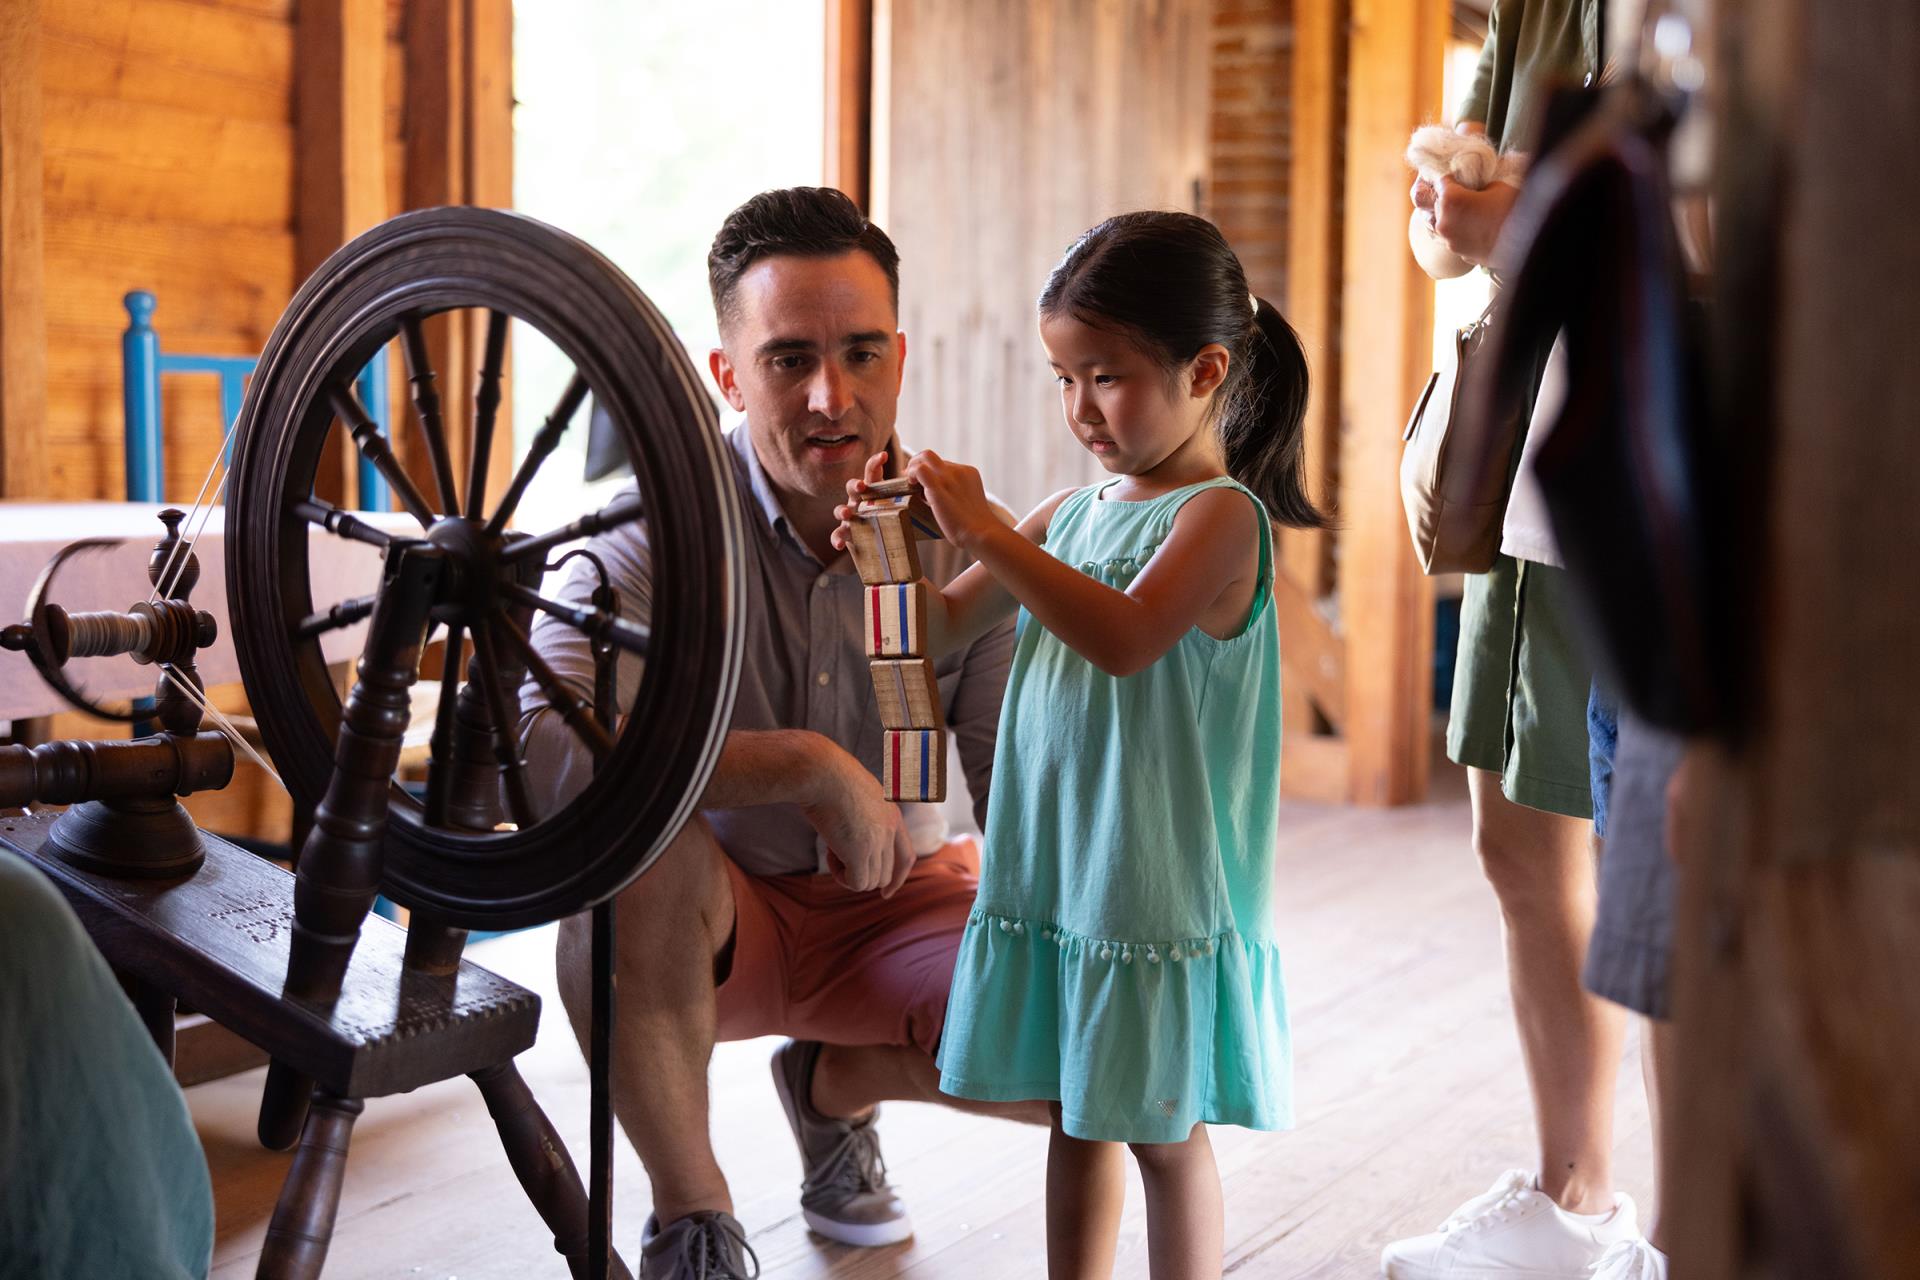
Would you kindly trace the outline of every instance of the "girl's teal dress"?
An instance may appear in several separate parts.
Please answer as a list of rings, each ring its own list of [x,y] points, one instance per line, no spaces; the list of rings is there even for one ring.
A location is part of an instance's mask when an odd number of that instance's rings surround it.
[[[1271,598],[1271,528],[1261,508],[1259,585],[1244,630],[1223,641],[1194,628],[1148,669],[1121,679],[1104,674],[1021,611],[1000,727],[980,890],[959,950],[939,1059],[945,1093],[980,1100],[1058,1099],[1066,1133],[1084,1139],[1153,1142],[1184,1141],[1197,1121],[1272,1130],[1291,1124],[1291,1060],[1281,966],[1273,930],[1273,873],[1281,735],[1279,645]],[[1224,477],[1141,502],[1103,501],[1104,485],[1065,499],[1050,522],[1046,550],[1115,589],[1125,590],[1168,535],[1179,507],[1206,488],[1243,487]]]

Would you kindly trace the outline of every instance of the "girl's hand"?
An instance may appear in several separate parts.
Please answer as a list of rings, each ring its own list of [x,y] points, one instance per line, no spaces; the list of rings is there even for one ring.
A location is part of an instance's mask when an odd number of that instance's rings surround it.
[[[884,478],[888,453],[884,450],[871,456],[865,465],[863,478],[847,481],[847,502],[835,508],[834,513],[840,523],[830,534],[831,545],[845,551],[849,545],[849,528],[853,520],[857,519],[857,507],[864,500],[867,486]]]
[[[1002,522],[987,498],[979,472],[975,468],[943,459],[931,450],[923,450],[912,457],[906,468],[906,475],[919,485],[945,537],[962,550],[972,551],[974,541],[981,533],[1000,529]]]

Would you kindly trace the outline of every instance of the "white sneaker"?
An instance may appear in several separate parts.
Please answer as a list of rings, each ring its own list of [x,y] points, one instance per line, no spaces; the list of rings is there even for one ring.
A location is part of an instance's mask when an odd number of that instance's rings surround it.
[[[1617,1195],[1613,1211],[1599,1218],[1567,1213],[1541,1191],[1534,1176],[1518,1170],[1506,1173],[1488,1192],[1467,1201],[1452,1213],[1434,1233],[1394,1242],[1382,1251],[1382,1271],[1387,1280],[1590,1280],[1594,1267],[1613,1246],[1640,1238],[1635,1205],[1625,1194]]]
[[[1622,1240],[1610,1247],[1601,1258],[1593,1274],[1593,1280],[1668,1280],[1668,1260],[1665,1254],[1644,1239]]]

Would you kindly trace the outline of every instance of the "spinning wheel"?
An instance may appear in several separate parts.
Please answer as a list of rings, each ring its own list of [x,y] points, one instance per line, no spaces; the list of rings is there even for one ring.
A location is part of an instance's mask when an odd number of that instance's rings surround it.
[[[228,564],[232,626],[244,682],[264,739],[295,802],[319,808],[315,836],[352,846],[351,893],[378,891],[446,925],[498,928],[552,921],[606,899],[647,867],[690,815],[724,738],[740,656],[739,518],[712,406],[668,324],[620,271],[584,243],[522,215],[450,207],[401,216],[363,235],[330,258],[297,294],[268,342],[248,393],[229,487]],[[610,417],[634,467],[639,492],[550,532],[528,537],[506,525],[589,391]],[[563,604],[539,593],[549,549],[641,518],[654,556],[654,626],[650,633],[600,609]],[[496,505],[484,504],[509,317],[540,331],[574,365],[573,377]],[[599,723],[532,651],[526,635],[537,611],[647,660],[637,699],[618,733]],[[599,766],[587,789],[550,813],[527,789],[516,740],[521,677],[528,669]],[[454,475],[440,400],[465,388],[437,387],[421,326],[425,317],[465,308],[486,313],[468,474]],[[421,527],[413,538],[388,535],[312,497],[314,478],[336,417]],[[388,778],[426,623],[445,629],[450,656],[471,640],[473,660],[449,664],[441,682],[424,803],[378,780]],[[406,355],[418,430],[436,480],[429,493],[417,487],[354,396],[354,373],[396,337]],[[376,595],[342,601],[312,599],[307,572],[308,539],[345,536],[387,547],[387,575]],[[344,708],[320,654],[318,635],[373,616],[359,690]],[[346,831],[380,807],[385,805],[383,841]]]
[[[214,619],[187,601],[198,575],[192,513],[162,512],[167,532],[148,562],[152,595],[124,611],[70,611],[48,599],[58,568],[91,541],[64,550],[33,589],[27,623],[0,628],[0,648],[24,652],[65,699],[99,712],[66,671],[68,659],[126,655],[163,673],[152,714],[162,731],[133,741],[0,749],[0,803],[77,803],[65,815],[10,818],[0,842],[41,858],[119,967],[165,1052],[179,998],[237,1029],[272,1054],[258,1130],[268,1148],[299,1146],[268,1230],[258,1274],[278,1280],[312,1280],[326,1260],[351,1128],[365,1100],[466,1073],[480,1090],[515,1172],[577,1278],[626,1276],[610,1246],[612,897],[657,858],[691,814],[720,753],[742,657],[741,513],[711,403],[671,329],[632,283],[588,246],[546,225],[501,211],[453,207],[400,216],[343,247],[300,290],[272,334],[249,387],[226,491],[229,625],[255,718],[293,800],[313,814],[294,876],[197,831],[173,797],[226,784],[234,761],[226,738],[199,730],[203,711],[253,752],[203,695],[193,655],[215,638]],[[532,925],[593,909],[592,1182],[589,1191],[513,1063],[537,1030],[538,1000],[461,958],[468,928]],[[636,474],[636,490],[557,528],[529,535],[509,525],[589,392],[608,416]],[[571,366],[557,404],[492,503],[488,476],[510,323],[542,334]],[[549,555],[580,539],[642,521],[652,568],[651,629],[625,621],[608,582],[579,605],[542,593]],[[429,318],[468,310],[485,316],[466,475],[456,476],[440,396],[425,339]],[[535,793],[519,748],[520,688],[530,679],[595,765],[588,785],[565,799]],[[356,372],[396,339],[405,353],[415,409],[411,430],[434,479],[424,494],[353,392]],[[417,528],[396,533],[319,500],[313,483],[337,429],[382,473]],[[352,538],[384,549],[381,585],[364,598],[316,601],[307,562],[313,539]],[[446,636],[423,799],[394,779],[423,656],[434,633]],[[590,691],[568,686],[532,646],[531,621],[541,612],[584,637],[595,660]],[[351,693],[338,696],[319,638],[365,620],[368,628]],[[614,705],[613,658],[622,651],[646,658],[636,698],[623,720]],[[378,892],[415,909],[403,943],[384,921],[363,940],[361,928]]]
[[[509,1060],[472,1072],[516,1170],[578,1275],[609,1275],[612,895],[649,866],[689,817],[717,759],[731,711],[741,652],[740,517],[712,406],[670,328],[633,284],[587,245],[533,220],[498,211],[453,207],[402,216],[369,232],[333,255],[296,295],[262,353],[243,411],[228,503],[230,612],[242,674],[257,721],[292,796],[315,815],[299,854],[285,997],[319,1011],[340,1000],[360,927],[378,891],[414,909],[404,957],[407,974],[444,977],[455,971],[468,928],[541,923],[593,907],[593,1183],[586,1207],[570,1162]],[[311,1276],[323,1257],[347,1134],[360,1103],[276,1056],[263,1095],[258,1132],[269,1148],[302,1143],[270,1232],[262,1274]],[[637,475],[637,493],[537,536],[507,526],[590,391],[609,416]],[[544,334],[573,366],[564,390],[495,504],[487,505],[488,469],[510,320]],[[549,551],[644,518],[653,571],[652,629],[625,622],[605,588],[583,607],[541,594]],[[467,475],[456,477],[422,322],[462,309],[486,314]],[[592,781],[565,802],[532,793],[518,743],[519,687],[529,675],[596,765]],[[414,482],[353,391],[354,373],[395,338],[406,356],[417,430],[434,477],[431,498]],[[336,420],[419,525],[417,535],[386,533],[314,497],[313,482]],[[313,600],[306,558],[310,538],[349,537],[385,548],[383,582],[373,595],[342,601]],[[429,630],[447,634],[423,801],[393,779]],[[549,667],[529,641],[533,615],[543,612],[589,639],[599,669],[589,707]],[[369,627],[353,690],[341,701],[320,654],[319,636],[366,619]],[[635,703],[616,726],[609,665],[620,649],[647,659]]]

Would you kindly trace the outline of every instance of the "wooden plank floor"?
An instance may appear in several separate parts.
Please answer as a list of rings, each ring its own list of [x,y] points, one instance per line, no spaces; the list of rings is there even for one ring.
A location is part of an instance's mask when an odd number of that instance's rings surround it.
[[[1228,1274],[1238,1277],[1371,1277],[1384,1240],[1430,1228],[1452,1207],[1509,1168],[1532,1165],[1532,1126],[1507,995],[1496,909],[1470,854],[1465,789],[1452,771],[1435,781],[1444,798],[1414,809],[1376,812],[1294,805],[1285,809],[1279,862],[1283,948],[1294,1018],[1299,1128],[1283,1135],[1213,1130],[1226,1196]],[[921,1105],[890,1105],[881,1124],[891,1173],[914,1214],[917,1238],[892,1250],[853,1251],[810,1238],[796,1207],[799,1166],[765,1066],[774,1040],[721,1045],[713,1064],[713,1139],[767,1277],[993,1279],[1042,1273],[1044,1132]],[[388,1277],[526,1280],[567,1274],[504,1162],[477,1092],[464,1079],[369,1104],[355,1129],[329,1280]],[[263,1073],[256,1071],[188,1090],[212,1171],[219,1221],[214,1276],[250,1276],[288,1157],[262,1151],[251,1136]],[[548,997],[541,1040],[521,1061],[524,1074],[585,1170],[588,1079],[553,993],[551,928],[478,945],[474,958]],[[1652,1149],[1635,1043],[1630,1040],[1618,1088],[1617,1161],[1622,1187],[1650,1208]],[[644,1172],[622,1142],[616,1171],[616,1246],[632,1262],[649,1204]],[[1144,1211],[1137,1179],[1130,1186],[1117,1276],[1145,1276]]]

